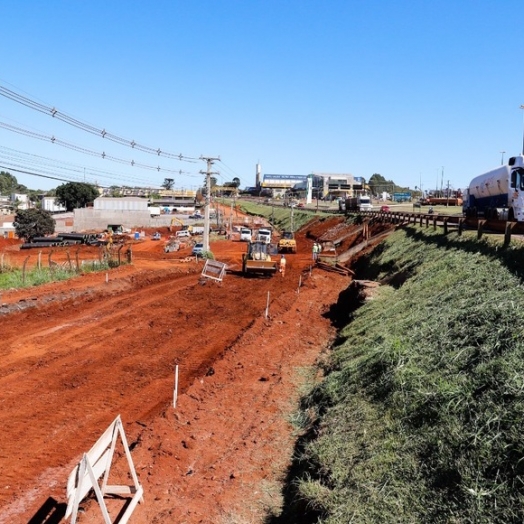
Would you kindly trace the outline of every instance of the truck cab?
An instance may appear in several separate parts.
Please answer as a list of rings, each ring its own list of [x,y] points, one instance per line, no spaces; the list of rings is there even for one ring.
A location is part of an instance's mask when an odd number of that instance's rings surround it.
[[[262,228],[258,230],[257,239],[257,240],[266,244],[270,244],[271,242],[271,230],[266,228]]]
[[[247,242],[251,242],[252,238],[252,233],[251,229],[244,227],[242,227],[240,231],[240,240],[243,241]]]

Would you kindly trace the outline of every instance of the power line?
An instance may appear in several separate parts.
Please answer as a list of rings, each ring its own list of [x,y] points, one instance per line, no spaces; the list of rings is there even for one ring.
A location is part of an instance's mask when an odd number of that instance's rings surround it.
[[[100,158],[114,162],[138,168],[176,174],[180,171],[163,168],[159,166],[154,166],[138,163],[133,160],[130,161],[109,155],[104,152],[100,153],[59,139],[54,136],[45,135],[19,127],[13,126],[4,122],[0,122],[0,128],[37,139],[59,145],[66,148],[88,155]]]
[[[146,153],[182,161],[194,161],[198,159],[196,158],[161,150],[160,148],[154,148],[143,145],[133,140],[123,138],[108,132],[104,129],[100,129],[79,120],[59,111],[54,107],[46,106],[28,98],[0,85],[0,95],[24,106],[50,116],[54,118],[86,132],[125,146],[130,147],[139,151]]]

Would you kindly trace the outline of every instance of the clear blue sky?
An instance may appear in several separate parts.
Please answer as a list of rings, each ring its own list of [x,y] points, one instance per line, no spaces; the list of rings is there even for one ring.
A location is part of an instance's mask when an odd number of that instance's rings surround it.
[[[56,1],[1,2],[0,85],[47,107],[53,107],[79,121],[141,144],[190,157],[221,156],[214,168],[220,172],[218,183],[240,177],[242,187],[254,185],[256,162],[261,162],[262,173],[303,174],[314,172],[349,173],[368,179],[375,172],[399,184],[427,189],[449,182],[454,188],[465,187],[471,178],[500,164],[522,150],[524,111],[523,46],[520,35],[523,1],[452,0],[403,2],[386,0],[250,0]],[[166,176],[174,178],[176,187],[195,188],[202,184],[205,162],[190,163],[148,155],[89,134],[0,95],[0,122],[26,131],[24,135],[0,127],[0,165],[100,182],[104,185],[160,185]],[[159,171],[142,169],[105,160],[27,136],[29,131],[124,160],[163,168]],[[11,172],[29,188],[51,189],[62,182]]]

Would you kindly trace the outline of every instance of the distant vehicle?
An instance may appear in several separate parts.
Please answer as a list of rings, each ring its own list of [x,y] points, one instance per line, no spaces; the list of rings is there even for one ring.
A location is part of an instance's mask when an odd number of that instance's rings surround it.
[[[151,206],[147,209],[149,209],[150,215],[151,217],[160,216],[161,214],[161,208],[156,206]]]
[[[192,251],[192,255],[199,256],[203,256],[204,250],[204,244],[202,243],[197,243],[193,246]]]
[[[487,219],[506,219],[511,221],[515,220],[519,222],[524,222],[524,155],[509,158],[508,165],[500,166],[474,178],[470,183],[465,193],[463,209],[467,217],[482,216]]]
[[[298,203],[297,205],[297,208],[303,208],[305,207],[304,203],[300,202],[302,203]]]
[[[240,240],[242,241],[251,242],[252,238],[252,233],[251,229],[243,227],[242,227],[240,231]]]
[[[179,238],[184,237],[191,237],[191,234],[189,230],[180,230],[175,233],[175,236]]]
[[[260,230],[259,228],[257,235],[256,240],[264,243],[269,244],[271,243],[271,230],[266,228],[261,228]]]
[[[293,232],[289,231],[284,231],[278,243],[278,252],[282,253],[287,252],[296,253],[296,241]]]
[[[373,209],[371,202],[371,197],[367,195],[361,195],[354,197],[346,198],[344,207],[345,211],[368,211]]]
[[[380,211],[383,212],[390,212],[390,207],[387,205],[383,205],[382,207],[381,205]]]
[[[195,214],[189,215],[190,220],[191,219],[204,219],[204,215],[202,215],[198,213],[193,213]]]
[[[161,234],[159,232],[155,232],[152,236],[152,240],[161,240]]]

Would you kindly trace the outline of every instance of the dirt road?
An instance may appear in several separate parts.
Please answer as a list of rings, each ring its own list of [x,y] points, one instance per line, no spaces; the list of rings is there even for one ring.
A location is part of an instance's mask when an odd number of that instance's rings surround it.
[[[289,461],[293,444],[292,429],[287,421],[297,394],[297,385],[305,379],[301,369],[311,365],[335,333],[324,313],[348,282],[346,277],[311,270],[311,239],[298,235],[298,255],[289,255],[286,278],[246,278],[238,274],[243,243],[222,240],[211,244],[216,257],[231,268],[222,284],[199,283],[200,264],[178,262],[187,252],[164,254],[161,243],[145,242],[133,246],[134,264],[103,274],[90,274],[71,281],[20,291],[3,292],[1,303],[20,305],[20,312],[1,315],[0,376],[0,425],[3,437],[0,449],[0,522],[61,522],[65,500],[65,484],[70,471],[116,416],[121,415],[139,477],[145,491],[145,502],[136,509],[131,522],[225,522],[236,516],[256,522],[279,505],[279,479]],[[79,522],[100,522],[100,513],[94,502],[86,502]],[[180,395],[176,409],[171,408],[175,365],[180,369]],[[269,292],[269,318],[264,317]],[[113,501],[114,512],[120,501]]]

